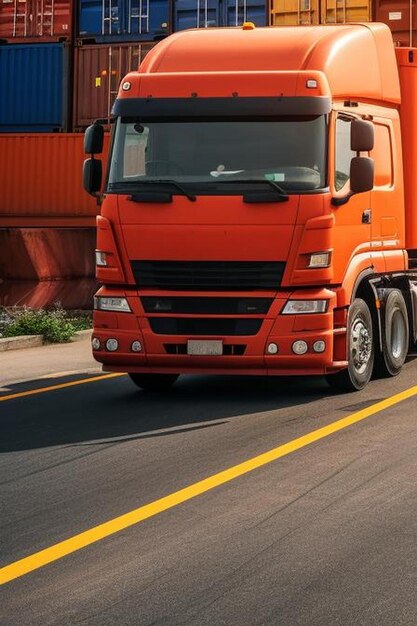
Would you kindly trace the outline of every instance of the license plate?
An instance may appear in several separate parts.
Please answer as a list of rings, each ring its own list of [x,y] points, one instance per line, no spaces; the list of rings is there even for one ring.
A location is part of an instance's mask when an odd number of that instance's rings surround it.
[[[187,354],[190,355],[217,356],[223,354],[223,342],[219,340],[188,340],[187,345]]]

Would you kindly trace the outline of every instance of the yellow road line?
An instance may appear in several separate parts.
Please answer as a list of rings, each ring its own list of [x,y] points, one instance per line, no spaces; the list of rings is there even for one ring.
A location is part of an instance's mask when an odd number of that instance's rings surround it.
[[[0,402],[14,399],[38,394],[56,390],[79,385],[94,382],[111,378],[123,376],[123,373],[112,373],[69,382],[53,385],[45,387],[17,393],[1,396],[0,397]]]
[[[141,522],[204,493],[274,461],[352,425],[396,404],[417,395],[417,385],[348,416],[250,459],[159,499],[76,535],[40,551],[0,568],[0,584],[4,584],[96,542]]]

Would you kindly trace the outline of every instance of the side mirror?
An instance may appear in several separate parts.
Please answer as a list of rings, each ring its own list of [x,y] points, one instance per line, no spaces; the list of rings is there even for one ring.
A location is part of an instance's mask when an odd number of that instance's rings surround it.
[[[355,157],[351,159],[350,172],[350,184],[351,192],[354,194],[360,193],[372,190],[374,186],[374,160],[368,157]]]
[[[372,122],[356,119],[351,122],[351,150],[355,152],[367,152],[372,150],[374,146],[374,128]]]
[[[84,135],[84,152],[87,154],[98,154],[102,153],[103,149],[104,135],[104,127],[97,123],[94,123],[87,128]]]
[[[341,206],[347,203],[352,196],[356,194],[366,192],[372,190],[374,186],[374,159],[367,157],[355,157],[351,159],[350,170],[350,191],[345,196],[332,198],[330,203],[334,206]]]
[[[101,190],[102,180],[102,165],[101,161],[93,158],[85,159],[83,166],[83,184],[85,191],[91,195],[95,196]]]

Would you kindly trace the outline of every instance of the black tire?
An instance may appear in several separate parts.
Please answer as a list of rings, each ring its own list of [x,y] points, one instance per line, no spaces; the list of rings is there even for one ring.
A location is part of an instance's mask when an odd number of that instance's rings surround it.
[[[358,391],[364,388],[368,383],[372,377],[375,355],[375,347],[373,335],[373,325],[372,318],[367,302],[357,297],[352,303],[349,309],[347,324],[347,353],[348,367],[340,372],[330,375],[326,377],[330,386],[341,391]]]
[[[128,374],[133,383],[143,390],[150,391],[166,391],[175,383],[179,376],[178,374],[164,374],[130,373]]]
[[[409,342],[409,328],[407,308],[404,298],[400,290],[396,289],[388,289],[385,294],[383,304],[381,311],[382,349],[376,356],[374,371],[375,375],[381,377],[388,377],[395,376],[399,374],[405,361],[408,352]]]

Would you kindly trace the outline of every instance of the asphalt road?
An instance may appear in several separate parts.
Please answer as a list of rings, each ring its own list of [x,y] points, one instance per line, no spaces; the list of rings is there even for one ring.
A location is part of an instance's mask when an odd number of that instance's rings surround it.
[[[96,527],[174,493],[174,500],[166,511],[157,503],[151,517],[103,537],[62,556],[59,544],[52,560],[41,568],[35,556],[32,570],[0,586],[0,625],[203,625],[416,625],[417,619],[417,394],[396,403],[373,408],[363,419],[310,442],[256,468],[176,504],[178,491],[355,414],[417,384],[417,361],[409,361],[399,378],[374,381],[360,394],[335,394],[321,380],[182,377],[170,395],[151,395],[137,390],[125,375],[0,401],[0,560],[5,572],[9,565]],[[5,396],[45,387],[45,380],[10,386]],[[76,381],[81,377],[54,378],[52,385]]]

